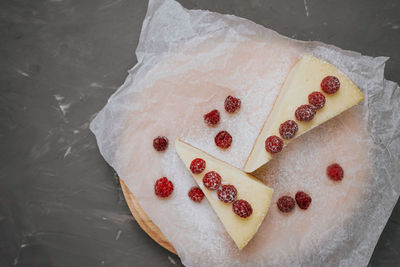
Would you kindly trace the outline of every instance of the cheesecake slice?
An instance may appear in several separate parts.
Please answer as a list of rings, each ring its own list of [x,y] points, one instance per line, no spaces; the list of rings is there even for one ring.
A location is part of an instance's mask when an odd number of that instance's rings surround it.
[[[176,151],[181,159],[192,175],[199,186],[203,191],[209,202],[227,231],[239,249],[245,247],[257,231],[267,213],[270,206],[273,193],[273,189],[269,188],[252,176],[232,166],[209,155],[204,152],[177,139],[175,143]],[[237,199],[242,199],[247,201],[251,205],[253,212],[249,217],[245,218],[240,217],[233,212],[231,203],[223,203],[218,197],[215,191],[211,191],[204,186],[202,181],[204,174],[210,171],[216,171],[222,178],[222,184],[229,184],[235,186],[237,190]],[[190,163],[197,158],[202,158],[206,163],[206,168],[199,174],[193,174],[190,170]]]
[[[279,131],[280,125],[288,120],[294,120],[298,125],[298,130],[294,137],[288,140],[283,139],[283,145],[287,144],[297,137],[359,103],[365,98],[359,89],[346,75],[342,73],[333,65],[309,55],[304,55],[296,64],[292,69],[288,75],[275,102],[274,106],[269,115],[256,141],[245,165],[243,170],[251,173],[272,159],[273,155],[265,150],[265,141],[268,137],[273,136],[281,137]],[[308,104],[308,95],[315,91],[323,93],[326,99],[324,107],[318,110],[312,120],[308,121],[298,121],[295,117],[295,112],[297,108],[304,104]],[[336,93],[328,94],[321,90],[321,81],[328,76],[334,76],[338,78],[340,82],[340,88]]]

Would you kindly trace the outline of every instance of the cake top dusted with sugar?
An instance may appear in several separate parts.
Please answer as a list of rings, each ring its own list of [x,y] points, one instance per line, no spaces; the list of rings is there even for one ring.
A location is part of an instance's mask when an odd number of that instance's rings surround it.
[[[204,250],[205,243],[221,250],[222,255],[229,255],[243,262],[252,255],[266,258],[277,265],[282,258],[275,256],[285,252],[293,255],[315,248],[326,236],[316,236],[314,229],[330,234],[319,222],[323,221],[334,231],[338,230],[334,226],[348,219],[360,197],[360,189],[366,178],[369,170],[361,167],[368,164],[368,144],[355,144],[350,136],[357,135],[363,141],[363,128],[357,110],[352,110],[334,119],[298,139],[265,168],[260,169],[253,175],[275,190],[271,208],[257,234],[239,256],[232,240],[227,235],[221,223],[209,205],[196,203],[188,197],[188,192],[195,184],[190,173],[179,158],[172,144],[177,137],[238,168],[244,163],[289,71],[301,55],[299,50],[282,44],[280,57],[273,53],[274,45],[261,44],[255,40],[231,46],[235,52],[230,60],[207,57],[207,51],[188,51],[163,58],[138,85],[139,94],[130,95],[128,119],[118,137],[119,149],[116,154],[116,168],[138,199],[152,200],[142,202],[144,210],[149,211],[155,224],[163,224],[163,232],[175,246],[191,240],[193,230],[196,237],[202,236],[207,242],[198,241],[198,245]],[[312,196],[312,203],[306,212],[296,209],[288,216],[281,213],[275,205],[281,195],[295,195],[295,190],[301,190]],[[340,186],[335,186],[324,174],[326,166],[336,160],[345,168],[346,177]],[[153,193],[155,180],[165,176],[174,184],[173,192],[166,201],[160,200]],[[232,145],[224,151],[215,145],[214,136],[222,130],[227,130],[232,136]],[[233,113],[225,112],[224,101],[229,94],[241,99],[241,107]],[[215,109],[220,112],[220,120],[214,127],[204,122],[204,115]],[[153,138],[167,136],[170,143],[165,150],[159,151],[153,148]],[[174,216],[172,225],[165,224],[165,212]],[[250,63],[242,62],[246,58],[259,66],[255,70]],[[204,69],[195,67],[193,61],[201,62]],[[176,235],[176,228],[191,226],[185,229]],[[279,72],[272,67],[266,71],[274,63],[280,66]],[[210,71],[207,61],[217,66]],[[193,258],[197,255],[195,251],[190,251]],[[185,248],[177,246],[178,253]],[[262,66],[263,61],[270,63]],[[263,53],[270,54],[264,58]]]

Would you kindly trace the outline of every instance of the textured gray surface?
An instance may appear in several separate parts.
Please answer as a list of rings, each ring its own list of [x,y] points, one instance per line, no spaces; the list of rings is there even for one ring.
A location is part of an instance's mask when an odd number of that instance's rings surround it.
[[[88,129],[88,124],[126,77],[126,71],[136,63],[134,53],[148,1],[128,0],[48,0],[1,0],[0,6],[0,266],[165,266],[180,265],[179,259],[154,243],[139,227],[130,214],[112,169],[104,162]],[[280,0],[263,1],[217,0],[180,0],[186,8],[205,9],[245,17],[290,37],[305,40],[317,40],[373,56],[383,55],[391,57],[386,67],[386,78],[399,82],[400,64],[400,4],[398,0],[375,1],[371,0],[344,1]],[[398,203],[380,239],[370,263],[371,266],[398,266],[400,259],[400,206]]]

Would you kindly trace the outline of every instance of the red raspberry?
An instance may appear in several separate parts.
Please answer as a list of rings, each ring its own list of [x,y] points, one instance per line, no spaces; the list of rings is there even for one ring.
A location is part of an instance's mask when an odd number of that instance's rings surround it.
[[[316,91],[309,94],[308,99],[310,105],[311,105],[317,109],[317,110],[323,108],[325,104],[325,96],[321,93]]]
[[[204,115],[204,120],[207,124],[211,126],[215,126],[220,120],[220,114],[218,110],[215,109],[210,112]]]
[[[344,172],[342,167],[339,164],[335,163],[328,166],[326,171],[327,175],[331,180],[336,181],[340,181],[342,180],[344,176]]]
[[[206,162],[202,159],[200,158],[196,158],[191,162],[190,169],[191,170],[193,174],[199,174],[204,170],[206,166]]]
[[[206,173],[203,178],[203,182],[204,186],[210,190],[214,190],[218,189],[221,184],[221,177],[218,173],[214,171],[209,171],[211,172]]]
[[[229,95],[225,100],[224,104],[225,110],[229,113],[233,113],[238,109],[240,108],[241,104],[241,100],[239,98],[235,98],[235,97]]]
[[[190,197],[193,201],[197,202],[201,202],[204,197],[204,194],[202,190],[198,187],[193,187],[188,193],[189,199]]]
[[[243,218],[245,218],[249,217],[252,213],[253,211],[251,205],[247,201],[243,200],[237,200],[233,202],[232,208],[234,213]]]
[[[337,92],[339,90],[340,86],[340,82],[338,78],[334,76],[327,76],[322,80],[321,85],[321,90],[328,94],[333,94]]]
[[[218,190],[217,195],[218,193],[218,197],[222,202],[226,203],[230,203],[232,202],[236,199],[237,195],[237,192],[236,188],[232,185],[222,185]]]
[[[215,137],[215,144],[219,147],[223,149],[226,149],[230,147],[232,142],[232,136],[226,131],[220,131]]]
[[[277,153],[281,151],[283,147],[283,140],[277,136],[271,136],[267,138],[265,142],[265,147],[266,151],[272,154],[273,154]]]
[[[154,189],[156,195],[163,198],[168,197],[172,193],[174,188],[173,183],[166,178],[167,177],[162,177],[155,182]]]
[[[298,130],[298,125],[295,121],[291,120],[288,120],[286,121],[280,125],[279,130],[280,135],[285,139],[291,139],[295,135]]]
[[[278,209],[282,212],[286,212],[285,213],[289,212],[293,210],[295,206],[295,201],[292,197],[288,196],[283,196],[279,198],[277,202]]]
[[[153,140],[153,147],[158,151],[163,151],[167,149],[168,145],[168,139],[164,136],[159,136]]]
[[[311,121],[314,117],[316,113],[316,110],[310,105],[302,105],[296,109],[295,114],[296,119],[300,121]]]
[[[298,206],[302,209],[306,210],[308,208],[312,201],[311,197],[309,195],[302,191],[298,191],[295,196],[295,199]]]

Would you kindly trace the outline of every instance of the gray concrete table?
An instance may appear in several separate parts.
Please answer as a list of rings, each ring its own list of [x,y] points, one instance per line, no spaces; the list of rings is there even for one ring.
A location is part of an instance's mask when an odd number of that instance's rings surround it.
[[[156,244],[140,229],[130,214],[113,171],[100,156],[93,136],[88,129],[89,122],[104,105],[109,97],[123,82],[128,70],[136,63],[134,52],[147,6],[146,0],[2,0],[0,4],[0,237],[0,266],[158,266],[181,265],[179,259]],[[317,40],[373,56],[385,55],[391,57],[386,69],[386,78],[399,82],[400,64],[400,2],[396,0],[317,1],[313,0],[250,0],[180,0],[186,8],[204,9],[241,16],[276,30],[287,36],[304,40]],[[370,262],[371,266],[398,266],[400,259],[400,205],[397,205],[381,237]]]

